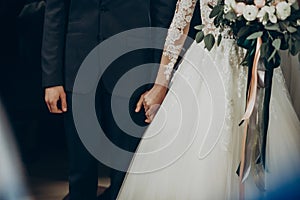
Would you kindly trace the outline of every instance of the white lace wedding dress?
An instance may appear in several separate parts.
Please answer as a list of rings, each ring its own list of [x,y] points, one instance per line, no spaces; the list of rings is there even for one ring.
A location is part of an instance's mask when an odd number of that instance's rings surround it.
[[[223,39],[220,47],[215,47],[210,51],[205,50],[203,44],[193,44],[186,53],[184,58],[172,80],[170,89],[163,103],[154,120],[145,133],[130,167],[119,194],[118,199],[127,200],[154,200],[223,199],[239,199],[239,178],[236,173],[240,160],[241,139],[243,134],[243,126],[239,127],[238,125],[245,111],[247,68],[239,65],[244,55],[244,51],[237,47],[232,39]],[[274,73],[270,110],[270,117],[266,161],[266,192],[261,192],[256,188],[251,173],[245,181],[245,199],[252,199],[265,194],[296,177],[300,169],[300,123],[292,106],[285,85],[283,76],[280,67]],[[177,54],[181,47],[175,45],[176,31],[182,32],[183,28],[188,25],[195,6],[196,0],[178,0],[177,10],[170,28],[166,44],[165,55],[169,56],[171,61],[170,68],[166,70],[167,77],[177,58],[172,54]],[[208,3],[215,3],[216,0],[201,0],[201,16],[206,31],[214,30],[212,20],[208,18],[209,12]]]

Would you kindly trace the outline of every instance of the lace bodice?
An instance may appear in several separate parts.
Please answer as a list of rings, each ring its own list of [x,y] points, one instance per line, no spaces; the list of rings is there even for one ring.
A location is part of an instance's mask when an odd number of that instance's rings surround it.
[[[202,23],[203,24],[205,25],[203,29],[204,33],[215,33],[219,32],[214,25],[213,21],[214,21],[213,19],[209,17],[211,10],[208,5],[216,6],[215,5],[217,4],[217,0],[200,0],[201,17]]]
[[[167,57],[168,61],[162,63],[165,68],[164,73],[166,80],[169,80],[181,50],[188,32],[190,24],[195,8],[197,0],[178,0],[177,5],[176,11],[169,29],[168,34],[165,45],[163,56]],[[209,14],[211,10],[208,5],[216,5],[218,0],[201,0],[200,3],[201,16],[202,22],[205,26],[203,30],[206,33],[216,33],[216,35],[218,31],[213,23],[213,19],[209,18]]]

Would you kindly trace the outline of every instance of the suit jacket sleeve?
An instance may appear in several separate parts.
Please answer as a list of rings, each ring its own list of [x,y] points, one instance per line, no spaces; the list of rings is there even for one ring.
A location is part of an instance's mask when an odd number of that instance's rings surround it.
[[[64,50],[65,44],[66,26],[68,5],[68,1],[64,0],[47,0],[46,3],[44,23],[43,41],[42,48],[42,81],[43,87],[48,87],[60,85],[63,85],[64,80],[63,76],[64,58]]]

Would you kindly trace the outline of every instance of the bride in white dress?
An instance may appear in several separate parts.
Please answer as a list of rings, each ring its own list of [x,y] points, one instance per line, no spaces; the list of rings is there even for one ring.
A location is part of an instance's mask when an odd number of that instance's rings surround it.
[[[237,47],[233,39],[223,39],[219,47],[214,47],[211,51],[207,51],[202,44],[195,43],[188,49],[179,68],[175,73],[171,81],[169,91],[165,97],[166,90],[162,91],[160,84],[166,85],[183,44],[195,6],[197,0],[178,0],[177,9],[172,22],[166,42],[161,67],[158,73],[157,84],[148,92],[144,98],[150,100],[151,95],[163,102],[153,121],[145,133],[132,162],[117,199],[132,200],[147,200],[230,199],[239,199],[239,178],[236,172],[240,162],[241,141],[244,127],[238,125],[245,111],[245,98],[247,82],[247,68],[239,65],[243,59],[244,51]],[[274,72],[270,110],[270,116],[267,143],[265,182],[265,192],[260,191],[255,185],[253,180],[256,174],[250,173],[244,182],[245,192],[245,199],[251,199],[260,197],[295,178],[300,170],[300,123],[292,106],[284,81],[281,69],[277,68]],[[209,16],[208,3],[216,4],[216,0],[200,0],[202,21],[205,26],[204,31],[214,31],[213,23]],[[148,113],[148,123],[155,114],[155,109],[150,108]],[[147,105],[144,100],[144,105],[147,109]]]

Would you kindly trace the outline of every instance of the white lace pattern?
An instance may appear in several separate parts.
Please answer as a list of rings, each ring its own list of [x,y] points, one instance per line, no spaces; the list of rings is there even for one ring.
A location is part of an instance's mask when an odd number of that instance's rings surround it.
[[[184,34],[184,29],[190,24],[193,14],[197,0],[178,0],[177,5],[176,11],[172,22],[168,31],[168,36],[167,36],[164,50],[163,55],[169,58],[170,62],[165,66],[166,68],[164,73],[166,77],[167,80],[169,80],[173,69],[177,61],[177,59],[180,53],[184,42],[180,41],[180,40]]]

